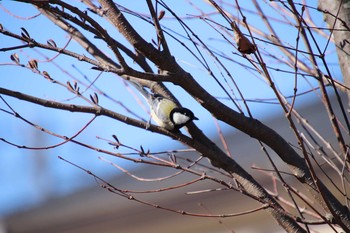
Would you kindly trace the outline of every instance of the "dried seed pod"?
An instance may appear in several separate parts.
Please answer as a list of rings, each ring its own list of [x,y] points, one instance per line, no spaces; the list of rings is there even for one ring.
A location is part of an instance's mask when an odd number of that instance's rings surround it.
[[[163,11],[162,9],[159,13],[158,18],[158,20],[160,20],[164,17],[165,13],[164,9]]]
[[[38,64],[37,60],[33,59],[28,62],[28,66],[32,69],[33,69],[37,70],[38,68]]]
[[[22,33],[21,34],[24,39],[29,40],[30,40],[30,36],[28,32],[25,28],[21,27]]]
[[[98,96],[95,92],[93,95],[90,95],[90,98],[94,104],[98,105],[99,99],[98,100]]]
[[[243,54],[250,54],[256,51],[256,47],[251,43],[247,37],[243,35],[243,34],[240,30],[237,25],[233,20],[230,25],[231,25],[231,27],[234,32],[235,36],[235,40],[237,44],[238,48],[239,51]]]
[[[11,54],[10,59],[16,63],[17,64],[21,63],[20,62],[20,61],[19,57],[17,53],[13,53],[15,54]]]
[[[45,78],[52,82],[54,81],[50,76],[48,72],[47,71],[43,71],[42,73],[44,77]]]
[[[70,92],[75,92],[74,88],[73,87],[69,81],[67,81],[67,86],[68,90],[72,91]]]
[[[47,41],[47,44],[55,48],[57,48],[57,46],[54,40],[50,39]]]

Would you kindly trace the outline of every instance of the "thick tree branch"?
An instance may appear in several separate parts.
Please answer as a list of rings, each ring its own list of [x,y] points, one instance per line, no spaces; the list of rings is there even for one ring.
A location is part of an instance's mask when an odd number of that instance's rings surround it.
[[[270,208],[266,210],[271,213],[279,224],[290,232],[305,232],[283,209],[265,190],[265,189],[258,184],[253,177],[246,172],[243,168],[227,155],[212,142],[208,139],[206,139],[206,144],[200,143],[197,139],[192,139],[182,134],[170,132],[161,127],[151,125],[148,130],[163,134],[171,137],[195,149],[204,156],[210,159],[213,164],[214,165],[232,174],[247,192],[264,204],[269,204]],[[55,101],[51,101],[28,95],[19,92],[13,91],[0,87],[0,94],[2,94],[10,96],[46,107],[60,109],[73,112],[91,113],[92,114],[110,117],[134,126],[142,128],[146,128],[146,123],[144,122],[133,119],[99,106],[95,106],[91,107],[78,105],[60,103]]]
[[[288,164],[293,174],[303,183],[307,185],[311,193],[315,194],[318,199],[324,207],[324,203],[315,190],[317,190],[312,177],[305,162],[283,138],[273,130],[255,119],[247,117],[242,114],[238,113],[224,105],[213,97],[194,80],[191,75],[186,72],[178,65],[174,59],[169,60],[166,64],[159,60],[159,51],[155,50],[153,46],[144,41],[128,22],[122,14],[112,2],[107,0],[100,0],[101,5],[106,11],[106,15],[110,18],[112,22],[134,47],[147,57],[157,65],[173,74],[173,83],[182,87],[195,98],[198,102],[218,119],[223,121],[249,135],[265,143],[277,153],[283,161]],[[191,132],[191,127],[190,132],[193,137],[203,141],[208,141],[201,131],[196,129]],[[325,188],[325,192],[329,198],[340,205],[331,193],[325,187],[320,185]],[[212,161],[214,165],[219,167],[223,165],[222,163],[216,164],[216,159]],[[154,57],[158,55],[158,59]]]
[[[104,11],[106,16],[110,21],[128,41],[135,49],[158,66],[162,70],[172,70],[171,66],[174,64],[174,58],[167,53],[157,50],[152,44],[145,41],[137,32],[126,19],[122,13],[117,7],[113,1],[109,0],[99,0],[100,3]]]

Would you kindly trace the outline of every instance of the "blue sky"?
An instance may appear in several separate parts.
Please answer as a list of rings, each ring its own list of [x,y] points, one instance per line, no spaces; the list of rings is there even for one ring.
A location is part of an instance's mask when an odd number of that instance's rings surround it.
[[[117,170],[98,159],[99,153],[70,143],[50,150],[31,150],[19,149],[0,141],[0,216],[15,211],[19,208],[29,207],[42,202],[54,196],[64,195],[87,185],[96,185],[93,179],[80,170],[58,159],[57,156],[61,156],[85,168],[105,177],[118,174]],[[96,139],[98,137],[111,139],[112,134],[117,135],[120,141],[137,149],[141,145],[154,151],[181,147],[181,145],[165,137],[147,132],[143,129],[137,129],[104,117],[98,117],[77,139],[100,148],[113,150],[105,141]],[[61,86],[52,84],[29,69],[16,67],[9,57],[14,51],[0,53],[0,86],[44,98],[70,103],[87,104],[70,93]],[[0,22],[4,28],[16,33],[21,33],[21,27],[25,27],[32,37],[43,43],[50,39],[54,39],[58,47],[63,47],[68,39],[67,35],[42,16],[29,20],[23,19],[36,15],[37,11],[29,6],[10,1],[2,1],[2,5],[16,16],[10,15],[0,8]],[[2,97],[23,117],[50,130],[69,137],[81,129],[92,117],[91,115],[65,112],[57,110],[50,110],[8,97]],[[38,59],[40,71],[45,70],[55,79],[63,83],[77,81],[85,84],[97,77],[99,72],[91,69],[91,65],[79,62],[61,55],[56,58],[53,63],[47,62],[42,53],[51,58],[57,53],[24,49],[16,52],[24,64],[32,58]],[[61,142],[61,140],[41,132],[8,114],[0,111],[0,122],[1,126],[0,137],[19,145],[43,147]],[[147,115],[121,80],[112,74],[103,74],[94,84],[116,101],[121,101],[146,120]],[[216,83],[209,77],[208,72],[201,67],[181,45],[169,39],[169,44],[178,62],[212,93],[218,96],[225,96]],[[223,60],[226,65],[231,68],[235,78],[246,98],[268,98],[273,96],[267,85],[260,81],[250,72],[236,64]],[[216,137],[216,129],[210,114],[179,88],[172,85],[168,85],[184,105],[192,109],[199,118],[198,125],[206,134]],[[187,23],[201,36],[205,36],[210,45],[229,54],[233,48],[222,42],[222,38],[203,21],[192,20]],[[280,112],[277,105],[250,104],[255,117],[259,118]],[[148,42],[155,38],[155,34],[151,27],[138,19],[129,15],[128,18]],[[277,73],[274,78],[279,79],[278,85],[285,93],[292,94],[293,77]],[[176,4],[171,8],[183,16],[190,16],[199,13],[187,3]],[[137,1],[121,1],[123,6],[148,14],[146,6]],[[100,105],[127,114],[120,105],[107,98],[100,97]],[[21,45],[21,42],[0,35],[0,48]],[[294,44],[295,37],[289,29],[280,27],[282,39]],[[167,27],[183,33],[176,21],[165,18],[164,23]],[[75,42],[71,42],[67,48],[76,52],[87,55]],[[106,24],[107,30],[119,40],[124,41],[110,25]],[[98,40],[94,40],[101,49],[112,57],[106,46]],[[214,11],[206,3],[197,2],[207,12]],[[248,18],[258,28],[263,26],[262,22],[253,18]],[[300,91],[308,89],[308,85],[301,80],[298,86]],[[127,167],[134,165],[124,161],[112,159]],[[220,71],[213,63],[212,68],[217,76],[220,77]],[[339,78],[339,70],[334,66],[332,72]],[[221,124],[225,133],[233,131]],[[9,110],[1,100],[0,108]],[[336,58],[334,54],[329,57],[336,64]],[[268,13],[272,10],[261,3]],[[222,100],[228,105],[233,105],[228,101]],[[262,47],[270,45],[260,43]],[[233,14],[238,15],[237,11],[233,10]],[[311,100],[308,96],[303,101]],[[79,84],[83,90],[85,85]],[[88,89],[86,93],[94,93]],[[213,62],[209,56],[208,62]],[[170,16],[167,12],[166,17]]]

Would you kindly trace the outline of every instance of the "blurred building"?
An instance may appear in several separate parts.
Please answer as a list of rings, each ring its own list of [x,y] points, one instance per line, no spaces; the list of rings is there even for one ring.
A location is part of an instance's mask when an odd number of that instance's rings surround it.
[[[134,233],[139,232],[148,233],[159,232],[176,233],[180,232],[203,233],[213,233],[236,232],[242,233],[255,232],[284,232],[265,211],[258,211],[254,213],[237,217],[223,218],[192,217],[159,209],[136,202],[117,195],[101,188],[97,182],[95,186],[82,189],[72,194],[59,198],[50,199],[36,207],[32,208],[6,216],[0,223],[0,233],[92,233],[101,232],[106,233],[123,232]],[[207,214],[224,214],[239,213],[256,208],[261,205],[238,193],[231,191],[217,191],[189,195],[185,192],[220,187],[212,182],[206,181],[173,191],[167,191],[150,194],[134,195],[146,201],[170,208]],[[246,135],[237,132],[231,135],[226,135],[232,153],[237,161],[267,187],[272,189],[271,178],[251,169],[251,165],[256,164],[262,167],[269,167],[266,159],[257,143]],[[300,110],[320,132],[326,138],[332,132],[327,119],[323,106],[316,104],[309,104]],[[146,190],[160,188],[155,182],[136,182],[127,175],[123,174],[108,181],[113,184],[130,189]],[[263,122],[275,129],[289,141],[295,143],[287,121],[280,117],[276,118],[272,117]],[[181,175],[162,185],[166,187],[176,184],[180,184],[183,179],[191,179],[191,175]],[[150,172],[157,172],[155,168],[151,168],[136,172],[146,175]],[[327,229],[315,227],[320,232],[328,232]],[[164,171],[158,170],[160,175]],[[293,183],[293,178],[288,181]],[[330,141],[335,137],[331,136]]]

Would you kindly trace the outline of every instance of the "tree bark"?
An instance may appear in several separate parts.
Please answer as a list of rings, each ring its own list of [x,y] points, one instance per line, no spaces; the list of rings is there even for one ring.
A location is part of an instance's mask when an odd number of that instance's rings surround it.
[[[330,28],[334,29],[332,32],[336,47],[339,63],[344,81],[345,85],[350,88],[350,0],[319,0],[319,7],[324,13],[324,19]],[[348,97],[348,112],[350,112],[350,91],[348,88],[346,92]]]

